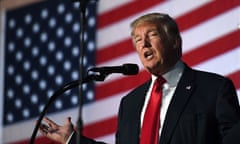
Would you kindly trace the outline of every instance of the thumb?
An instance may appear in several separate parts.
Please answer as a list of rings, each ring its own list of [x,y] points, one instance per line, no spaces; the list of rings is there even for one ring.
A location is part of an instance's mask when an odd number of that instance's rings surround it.
[[[72,117],[67,117],[65,121],[65,125],[69,125],[67,126],[72,125],[71,118]]]

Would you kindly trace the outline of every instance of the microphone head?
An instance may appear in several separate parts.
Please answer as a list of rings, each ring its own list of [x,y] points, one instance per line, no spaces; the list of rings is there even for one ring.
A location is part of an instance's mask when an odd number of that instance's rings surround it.
[[[123,74],[126,75],[134,75],[138,74],[139,70],[139,68],[137,64],[133,64],[127,63],[128,64],[124,64],[122,65],[124,70],[123,69]]]

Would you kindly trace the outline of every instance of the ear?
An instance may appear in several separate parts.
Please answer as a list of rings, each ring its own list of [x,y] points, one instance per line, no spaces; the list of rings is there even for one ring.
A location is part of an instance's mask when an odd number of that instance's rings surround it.
[[[173,48],[176,49],[180,47],[181,47],[181,39],[179,37],[175,38],[175,40],[173,42]]]

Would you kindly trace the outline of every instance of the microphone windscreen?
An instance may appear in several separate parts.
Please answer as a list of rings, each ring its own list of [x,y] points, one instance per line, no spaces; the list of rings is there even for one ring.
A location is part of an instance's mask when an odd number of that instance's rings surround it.
[[[135,75],[139,72],[139,68],[137,64],[123,64],[124,71],[123,74],[126,75]]]

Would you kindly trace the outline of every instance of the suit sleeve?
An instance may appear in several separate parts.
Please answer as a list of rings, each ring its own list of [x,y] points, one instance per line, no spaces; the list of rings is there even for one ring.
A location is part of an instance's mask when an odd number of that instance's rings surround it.
[[[220,88],[219,95],[220,95],[217,101],[217,108],[216,108],[218,123],[219,123],[219,127],[222,137],[223,144],[235,144],[240,143],[240,109],[238,99],[235,88],[232,82],[233,81],[231,81],[227,79],[222,86],[222,88]]]

